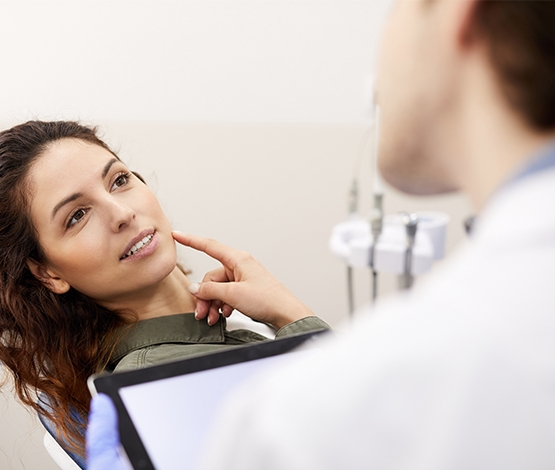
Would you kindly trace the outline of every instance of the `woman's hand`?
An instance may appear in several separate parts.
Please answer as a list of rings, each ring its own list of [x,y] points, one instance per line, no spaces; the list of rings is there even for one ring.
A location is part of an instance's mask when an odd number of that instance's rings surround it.
[[[227,318],[234,308],[255,320],[267,323],[278,329],[296,320],[314,315],[310,309],[296,298],[291,292],[276,279],[253,257],[248,253],[231,248],[217,241],[173,231],[173,238],[183,245],[188,246],[205,253],[221,262],[223,266],[206,274],[201,284],[192,284],[189,288],[190,292],[197,298],[197,308],[195,314],[197,319],[207,318],[208,324],[214,324],[218,319],[221,311]]]

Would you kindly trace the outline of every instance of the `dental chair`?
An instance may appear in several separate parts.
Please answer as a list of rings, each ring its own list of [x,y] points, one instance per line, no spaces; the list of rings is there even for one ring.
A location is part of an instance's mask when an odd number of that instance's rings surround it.
[[[226,330],[231,331],[238,329],[247,329],[253,331],[262,335],[270,339],[275,339],[276,330],[266,324],[253,320],[240,312],[235,310],[231,316],[226,319]]]
[[[43,442],[45,448],[48,453],[61,470],[78,470],[86,468],[78,465],[63,448],[59,444],[48,430],[46,430],[44,435]]]
[[[43,443],[49,455],[60,468],[62,470],[73,470],[86,469],[86,463],[85,459],[65,448],[65,444],[62,438],[57,434],[56,429],[53,423],[45,417],[39,414],[39,419],[45,430],[45,434],[43,439]],[[46,409],[49,407],[49,399],[42,393],[38,401],[41,406]],[[83,433],[86,431],[83,427]]]

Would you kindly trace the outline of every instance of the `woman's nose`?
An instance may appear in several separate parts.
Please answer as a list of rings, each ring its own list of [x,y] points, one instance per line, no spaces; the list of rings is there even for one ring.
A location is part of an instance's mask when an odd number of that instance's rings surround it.
[[[127,227],[136,216],[135,212],[130,206],[115,199],[111,199],[110,203],[111,225],[113,231],[118,232]]]

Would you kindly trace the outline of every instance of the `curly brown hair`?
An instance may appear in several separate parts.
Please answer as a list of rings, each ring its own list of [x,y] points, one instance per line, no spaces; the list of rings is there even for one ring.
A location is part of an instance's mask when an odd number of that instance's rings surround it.
[[[45,258],[29,213],[29,192],[27,176],[33,164],[53,142],[69,138],[82,140],[105,148],[117,157],[97,135],[97,130],[74,122],[53,122],[31,121],[0,132],[0,361],[5,364],[12,375],[17,395],[22,402],[53,422],[71,450],[84,456],[84,436],[82,432],[86,422],[90,399],[86,381],[89,376],[105,367],[116,339],[117,331],[125,322],[117,313],[100,306],[73,288],[63,295],[54,294],[31,274],[27,266],[28,259],[43,262]],[[47,397],[47,406],[39,397]]]

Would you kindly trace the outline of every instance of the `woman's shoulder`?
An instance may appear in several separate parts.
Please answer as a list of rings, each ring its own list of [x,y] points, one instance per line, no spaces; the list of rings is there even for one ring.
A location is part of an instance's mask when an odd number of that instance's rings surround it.
[[[226,321],[223,317],[216,325],[210,327],[201,322],[191,319],[190,315],[181,315],[182,319],[161,317],[155,321],[146,320],[149,324],[137,323],[137,328],[133,329],[120,341],[112,358],[113,364],[110,368],[115,372],[120,372],[139,369],[153,365],[174,361],[218,351],[238,345],[268,340],[270,337],[237,325],[230,332],[226,328]],[[293,322],[279,330],[275,337],[283,337],[316,330],[331,329],[324,321],[314,315]],[[175,325],[176,321],[182,321],[186,317],[188,325]]]

